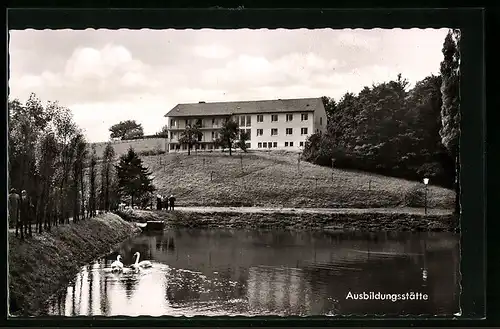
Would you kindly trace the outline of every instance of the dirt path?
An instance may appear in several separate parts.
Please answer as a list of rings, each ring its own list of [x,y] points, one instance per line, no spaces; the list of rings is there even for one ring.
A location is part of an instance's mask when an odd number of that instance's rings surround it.
[[[391,208],[276,208],[254,207],[176,207],[175,210],[185,212],[197,212],[201,213],[220,212],[260,213],[304,213],[325,214],[348,213],[358,214],[367,213],[379,213],[402,214],[424,214],[424,208],[411,208],[407,207]],[[449,209],[427,209],[427,215],[449,215],[453,213],[453,210]]]

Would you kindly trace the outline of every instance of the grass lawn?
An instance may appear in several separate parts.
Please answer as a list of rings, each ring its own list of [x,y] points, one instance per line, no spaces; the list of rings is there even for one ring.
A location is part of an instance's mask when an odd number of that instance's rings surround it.
[[[227,152],[201,153],[188,155],[183,153],[141,157],[144,163],[153,173],[155,186],[161,194],[175,194],[178,205],[201,206],[250,206],[273,207],[348,207],[363,208],[376,207],[423,206],[423,183],[362,172],[328,168],[301,161],[299,170],[297,154],[277,151],[265,152],[237,153],[230,157]],[[454,191],[429,185],[427,201],[429,208],[443,208],[452,209],[454,204]],[[418,193],[420,198],[410,200],[409,196]]]

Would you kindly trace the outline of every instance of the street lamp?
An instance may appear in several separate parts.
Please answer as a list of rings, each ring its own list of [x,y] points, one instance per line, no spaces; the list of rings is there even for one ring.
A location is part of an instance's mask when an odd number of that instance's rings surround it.
[[[424,204],[425,214],[427,214],[427,187],[429,182],[429,178],[425,178],[424,177],[423,182],[425,186],[425,195]]]

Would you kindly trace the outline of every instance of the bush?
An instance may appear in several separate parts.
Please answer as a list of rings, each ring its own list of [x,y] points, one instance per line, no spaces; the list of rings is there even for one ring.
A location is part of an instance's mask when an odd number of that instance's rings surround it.
[[[405,192],[403,196],[403,202],[404,206],[411,207],[424,207],[425,205],[425,187],[419,184],[416,184]]]
[[[137,153],[141,156],[149,156],[165,154],[166,152],[163,150],[147,150],[143,151]]]

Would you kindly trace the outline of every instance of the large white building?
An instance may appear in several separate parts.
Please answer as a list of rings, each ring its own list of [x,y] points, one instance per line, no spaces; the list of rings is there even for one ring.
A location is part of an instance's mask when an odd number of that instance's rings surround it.
[[[167,144],[168,151],[180,151],[187,150],[187,146],[179,144],[179,138],[187,125],[197,125],[203,134],[195,148],[203,150],[215,150],[219,149],[214,144],[224,120],[231,119],[239,123],[240,132],[244,130],[250,132],[250,139],[246,145],[251,149],[274,149],[297,150],[304,146],[307,137],[314,133],[326,132],[326,112],[321,98],[308,98],[304,99],[288,99],[253,101],[226,102],[179,104],[166,114],[168,131]]]

